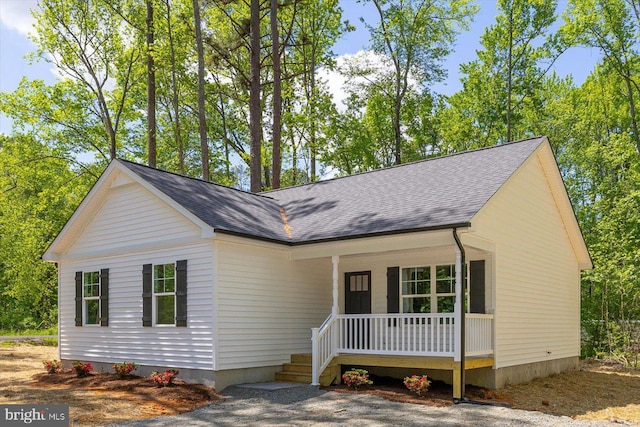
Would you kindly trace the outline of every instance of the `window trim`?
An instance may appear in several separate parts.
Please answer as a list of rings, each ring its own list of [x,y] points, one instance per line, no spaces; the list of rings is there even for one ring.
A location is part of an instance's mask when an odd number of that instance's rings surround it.
[[[101,297],[101,289],[102,281],[101,276],[101,272],[99,269],[97,270],[82,271],[82,325],[90,327],[100,327],[101,325],[102,304]],[[98,283],[91,283],[90,286],[97,286],[98,290],[98,295],[92,296],[89,297],[85,296],[85,288],[86,284],[85,279],[87,274],[93,274],[97,274],[98,279]],[[96,323],[87,323],[88,310],[87,309],[87,301],[98,301],[98,311],[96,319]]]
[[[177,298],[176,294],[177,278],[177,271],[176,262],[169,262],[165,263],[153,263],[152,266],[151,276],[152,306],[152,327],[176,327],[177,325],[176,317],[177,309]],[[155,292],[156,276],[156,266],[166,266],[168,265],[172,265],[174,274],[173,279],[174,281],[173,292]],[[162,296],[173,296],[174,312],[173,323],[158,323],[157,312],[158,303],[157,302],[157,298]]]
[[[399,290],[399,313],[406,314],[452,314],[455,312],[445,313],[441,313],[437,311],[438,305],[438,297],[454,297],[454,305],[455,303],[455,263],[444,261],[440,262],[426,263],[418,265],[400,265],[398,282]],[[415,268],[429,268],[430,272],[429,281],[429,286],[430,292],[427,294],[403,294],[403,273],[405,269],[413,269]],[[445,266],[454,266],[454,293],[437,293],[437,267],[442,267]],[[404,300],[415,297],[430,298],[430,313],[404,313]],[[469,299],[470,297],[469,288],[467,285],[466,294],[466,312],[469,313]],[[468,281],[469,265],[467,262],[463,271],[466,271]]]

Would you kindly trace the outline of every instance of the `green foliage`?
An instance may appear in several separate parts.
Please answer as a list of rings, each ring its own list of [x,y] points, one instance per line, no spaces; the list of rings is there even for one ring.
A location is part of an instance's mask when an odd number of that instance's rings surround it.
[[[0,329],[0,336],[57,336],[58,332],[57,326],[53,326],[48,328],[42,329],[17,329],[19,330],[11,329]]]
[[[372,385],[373,381],[369,379],[369,375],[367,370],[353,368],[346,371],[342,376],[342,380],[349,388],[353,388],[357,390],[359,387]]]
[[[495,23],[486,29],[481,39],[482,49],[478,51],[477,59],[461,65],[463,90],[448,98],[448,107],[440,111],[440,133],[443,139],[442,151],[447,152],[488,146],[520,139],[533,135],[530,128],[533,123],[525,117],[527,110],[542,110],[544,102],[540,92],[545,76],[557,53],[554,35],[547,35],[556,18],[555,14],[556,2],[536,0],[500,0],[498,4],[499,13]]]
[[[445,98],[433,92],[432,85],[444,78],[443,59],[454,49],[455,36],[466,28],[478,8],[469,1],[362,0],[379,13],[380,21],[369,26],[371,51],[337,62],[331,50],[340,36],[354,27],[343,19],[338,0],[280,1],[277,16],[282,48],[282,186],[316,181],[327,169],[338,176],[376,169],[398,163],[487,146],[534,135],[548,135],[596,269],[583,274],[582,317],[587,321],[585,355],[617,354],[629,358],[637,340],[625,322],[640,317],[640,135],[636,111],[640,96],[640,26],[637,3],[623,0],[570,0],[562,14],[564,20],[558,30],[555,12],[566,3],[540,0],[499,0],[496,21],[485,30],[477,56],[461,66],[463,90]],[[23,79],[13,93],[0,93],[0,112],[13,120],[12,135],[0,137],[0,328],[22,333],[56,324],[56,269],[39,258],[105,167],[113,151],[130,160],[146,163],[146,11],[143,2],[131,0],[43,0],[36,14],[35,57],[54,63],[62,77],[53,84]],[[210,178],[218,183],[248,188],[249,95],[248,3],[235,0],[216,2],[201,2],[207,79],[205,85]],[[156,66],[158,167],[190,176],[202,175],[197,114],[197,85],[192,0],[153,0],[155,41],[151,52]],[[272,151],[271,141],[272,73],[267,10],[261,23],[263,140],[261,144],[263,185],[268,188]],[[602,53],[602,60],[583,84],[576,86],[570,76],[563,79],[548,71],[561,51],[583,45]],[[345,106],[338,106],[329,89],[332,82],[323,77],[328,70],[340,72],[347,81]]]
[[[405,377],[403,381],[404,385],[412,392],[417,394],[419,396],[425,396],[427,393],[431,382],[426,375],[419,376],[417,375],[413,375],[410,377]]]
[[[69,217],[94,180],[90,175],[81,171],[74,171],[69,168],[65,157],[26,136],[0,137],[0,260],[0,328],[15,330],[55,326],[57,322],[57,276],[55,266],[41,261],[41,255]]]

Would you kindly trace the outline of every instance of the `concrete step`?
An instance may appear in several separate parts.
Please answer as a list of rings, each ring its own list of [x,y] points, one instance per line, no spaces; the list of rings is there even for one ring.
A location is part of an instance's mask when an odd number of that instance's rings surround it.
[[[312,361],[312,355],[310,354],[292,354],[291,357],[291,362],[294,363],[307,364],[311,365]]]

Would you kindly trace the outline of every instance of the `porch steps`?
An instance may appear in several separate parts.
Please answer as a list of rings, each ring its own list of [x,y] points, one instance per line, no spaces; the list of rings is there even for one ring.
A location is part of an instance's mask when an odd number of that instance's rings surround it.
[[[284,363],[282,371],[276,373],[275,379],[278,381],[283,381],[301,383],[311,384],[312,380],[312,359],[311,354],[291,354],[291,363]],[[320,384],[323,386],[328,386],[339,376],[340,372],[337,363],[331,362],[320,377]]]

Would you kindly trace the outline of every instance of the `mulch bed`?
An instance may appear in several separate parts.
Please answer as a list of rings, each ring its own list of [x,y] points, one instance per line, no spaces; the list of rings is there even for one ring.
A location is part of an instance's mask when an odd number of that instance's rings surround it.
[[[146,377],[134,376],[124,379],[118,378],[115,374],[101,373],[92,373],[85,377],[78,378],[72,371],[64,371],[54,374],[41,373],[33,375],[32,378],[38,386],[46,388],[57,388],[91,390],[97,392],[111,392],[122,393],[122,397],[129,400],[138,401],[142,404],[153,406],[157,415],[172,415],[190,411],[222,398],[214,389],[201,384],[186,383],[180,380],[174,380],[174,384],[166,387],[158,387],[153,381]]]
[[[441,381],[433,381],[426,396],[418,396],[406,388],[402,380],[389,377],[379,377],[371,374],[370,378],[373,382],[372,386],[361,387],[357,390],[350,388],[343,384],[326,387],[323,389],[343,393],[352,393],[373,395],[378,396],[390,401],[405,403],[419,404],[437,407],[453,406],[453,387]],[[508,406],[507,399],[503,396],[497,395],[495,391],[473,386],[466,386],[466,398],[489,403],[493,402],[502,406]]]

